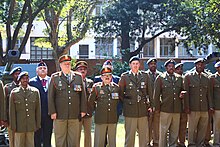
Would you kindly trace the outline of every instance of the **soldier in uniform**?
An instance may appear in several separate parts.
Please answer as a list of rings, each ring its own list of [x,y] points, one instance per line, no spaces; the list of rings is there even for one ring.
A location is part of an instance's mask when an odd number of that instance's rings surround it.
[[[213,124],[214,135],[213,146],[215,147],[219,147],[220,145],[220,124],[219,126],[220,122],[220,96],[219,98],[220,92],[220,61],[218,62],[213,66],[215,67],[217,71],[216,73],[211,75],[210,78],[210,88],[211,86],[210,90],[211,96],[212,97],[215,110],[214,114],[213,115],[213,122],[214,126]]]
[[[169,130],[169,143],[168,141],[169,146],[173,147],[177,145],[178,134],[179,130],[180,114],[182,110],[182,102],[183,94],[182,96],[181,92],[183,89],[183,80],[181,76],[175,73],[174,74],[175,68],[175,61],[171,59],[168,59],[164,64],[165,69],[166,67],[166,72],[165,72],[157,77],[155,82],[154,93],[155,109],[156,112],[160,112],[159,142],[159,147],[167,147],[167,134]]]
[[[84,147],[91,147],[92,145],[91,138],[91,134],[92,118],[92,111],[90,106],[87,102],[87,115],[81,119],[80,124],[79,139],[79,143],[80,141],[82,127],[83,125],[84,131]],[[88,101],[89,94],[90,94],[92,89],[93,83],[92,79],[86,78],[88,65],[86,61],[78,61],[76,64],[75,69],[82,74],[83,81],[85,86],[86,94],[87,101]]]
[[[38,63],[36,70],[37,76],[33,77],[29,82],[29,85],[35,87],[39,90],[40,94],[41,104],[41,129],[37,130],[35,133],[34,137],[35,143],[35,147],[41,147],[41,143],[43,143],[43,147],[51,147],[51,140],[53,125],[53,121],[48,114],[48,86],[50,81],[50,77],[48,75],[47,77],[48,69],[48,68],[45,62],[41,61],[42,62]]]
[[[20,67],[17,67],[13,68],[9,74],[10,75],[13,77],[13,81],[12,82],[5,85],[4,87],[5,97],[6,95],[5,99],[6,97],[5,103],[6,101],[6,115],[7,115],[6,117],[7,121],[5,121],[5,125],[8,126],[9,143],[10,147],[14,147],[14,132],[11,130],[9,122],[9,97],[11,92],[14,88],[19,87],[18,75],[22,72],[22,68]]]
[[[158,146],[159,142],[159,123],[160,117],[159,113],[155,113],[154,110],[151,114],[150,112],[149,121],[149,136],[150,142],[153,141],[153,146],[156,147]],[[151,85],[151,87],[155,87],[154,86],[154,84],[155,80],[158,75],[162,74],[161,72],[157,70],[157,59],[155,58],[150,58],[147,62],[148,68],[149,68],[146,72],[149,76],[150,80],[149,81]],[[152,95],[153,93],[154,88],[152,88]],[[154,95],[150,96],[150,97],[154,97],[152,96]]]
[[[48,94],[48,111],[54,121],[54,125],[55,141],[57,147],[77,147],[79,144],[79,120],[86,115],[87,105],[85,90],[85,86],[84,86],[82,77],[80,73],[71,71],[71,57],[68,55],[62,55],[59,59],[60,66],[62,70],[51,75],[51,80],[49,85]]]
[[[20,86],[13,89],[11,92],[9,99],[9,120],[11,129],[15,132],[14,141],[14,143],[15,147],[34,147],[34,131],[38,130],[41,126],[41,110],[40,97],[38,89],[34,87],[28,85],[29,79],[29,77],[28,72],[21,72],[18,77],[18,81],[20,81]]]
[[[185,147],[186,134],[187,128],[187,114],[182,110],[180,117],[180,124],[179,129],[178,142],[179,140],[178,145],[180,147]],[[175,65],[175,73],[176,73],[182,76],[183,78],[183,63],[179,63]]]
[[[112,72],[111,68],[107,67],[103,67],[101,71],[101,76],[102,82],[97,82],[99,83],[94,84],[92,91],[92,92],[89,97],[89,102],[92,107],[95,111],[95,130],[94,147],[103,147],[105,144],[105,139],[106,133],[108,136],[108,143],[110,147],[116,147],[116,128],[118,119],[117,112],[117,107],[119,100],[119,87],[116,83],[112,82]]]
[[[187,92],[185,96],[184,102],[185,112],[188,113],[188,146],[200,146],[204,143],[207,125],[208,125],[208,111],[214,111],[213,106],[212,99],[210,95],[210,88],[209,84],[210,84],[208,76],[203,72],[205,67],[204,60],[203,58],[199,58],[194,62],[197,69],[193,72],[187,73],[184,78],[184,87]]]
[[[149,81],[150,80],[148,76],[145,72],[139,70],[140,66],[140,62],[138,57],[134,56],[129,61],[129,65],[131,69],[131,70],[122,74],[119,83],[120,89],[120,94],[123,101],[123,113],[125,117],[125,147],[130,147],[134,146],[135,140],[135,135],[138,130],[139,143],[139,147],[144,147],[149,146],[149,139],[148,118],[148,112],[152,112],[152,108],[150,106],[152,101],[150,97],[151,96],[152,88]]]

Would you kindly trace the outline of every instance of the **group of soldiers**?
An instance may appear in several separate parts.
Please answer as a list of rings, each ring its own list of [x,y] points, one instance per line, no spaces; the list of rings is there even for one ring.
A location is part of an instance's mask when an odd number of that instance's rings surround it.
[[[10,147],[46,147],[51,147],[51,140],[52,130],[54,129],[56,147],[80,147],[81,130],[84,129],[84,147],[93,147],[91,134],[92,124],[92,118],[94,114],[95,129],[94,136],[94,147],[103,147],[107,145],[111,147],[117,146],[116,137],[117,123],[120,115],[123,114],[124,118],[125,136],[124,147],[134,147],[136,134],[138,134],[139,142],[139,147],[155,146],[164,147],[185,146],[186,136],[188,137],[188,146],[196,147],[209,146],[207,144],[211,137],[211,123],[213,122],[214,139],[213,146],[220,147],[220,77],[220,62],[215,63],[216,73],[212,74],[205,71],[205,66],[204,59],[200,58],[195,61],[195,71],[188,72],[183,76],[183,63],[176,64],[174,60],[170,59],[163,63],[166,71],[162,73],[157,70],[157,58],[152,58],[147,61],[148,69],[147,71],[140,70],[140,59],[135,56],[130,58],[129,62],[130,70],[124,73],[119,77],[112,74],[113,68],[111,61],[107,60],[103,65],[100,72],[100,76],[96,76],[94,81],[86,77],[88,65],[87,61],[78,61],[75,66],[75,71],[71,70],[71,57],[68,55],[64,55],[59,58],[61,71],[55,72],[50,77],[47,75],[48,67],[42,60],[37,66],[36,70],[37,76],[30,79],[28,72],[24,71],[19,67],[14,68],[10,73],[14,81],[5,85],[0,81],[0,105],[1,112],[0,119],[2,124],[8,128]],[[187,121],[188,123],[188,136],[187,134]]]

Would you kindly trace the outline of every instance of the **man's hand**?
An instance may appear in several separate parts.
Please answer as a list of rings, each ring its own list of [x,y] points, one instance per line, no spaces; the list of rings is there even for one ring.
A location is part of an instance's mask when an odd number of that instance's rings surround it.
[[[185,94],[188,92],[186,91],[181,91],[179,97],[181,99],[183,99]]]
[[[82,118],[87,114],[85,112],[81,112],[81,118]]]
[[[209,114],[212,115],[214,114],[215,110],[213,108],[209,108]]]
[[[57,113],[53,113],[52,115],[51,113],[51,119],[55,120],[57,117]]]

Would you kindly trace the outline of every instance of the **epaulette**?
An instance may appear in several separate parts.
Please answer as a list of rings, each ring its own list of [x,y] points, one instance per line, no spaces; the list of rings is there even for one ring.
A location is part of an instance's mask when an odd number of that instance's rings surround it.
[[[99,83],[96,83],[92,86],[94,87],[103,85],[102,84],[102,82],[97,82]]]
[[[92,83],[94,81],[88,78],[86,78],[86,80],[88,83]]]
[[[167,77],[166,76],[166,73],[165,72],[159,75],[159,76],[163,78]]]
[[[72,73],[77,75],[82,76],[82,74],[80,72],[76,71],[72,71]]]
[[[59,71],[54,73],[50,76],[53,77],[61,76],[63,74],[61,73],[63,72]]]
[[[112,82],[110,83],[114,86],[120,86],[114,82]]]
[[[11,92],[19,92],[19,87],[15,87],[17,88],[13,88]]]
[[[129,72],[129,71],[122,73],[121,77],[122,76],[130,73]]]

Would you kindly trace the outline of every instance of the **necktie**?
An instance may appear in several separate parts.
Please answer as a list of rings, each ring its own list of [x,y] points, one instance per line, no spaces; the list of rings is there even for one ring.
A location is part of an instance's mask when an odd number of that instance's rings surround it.
[[[46,87],[46,81],[47,80],[43,79],[41,81],[43,87]]]
[[[70,81],[70,77],[69,74],[66,74],[67,81],[69,82]]]
[[[135,74],[135,79],[137,83],[138,81],[138,74]]]
[[[152,73],[153,77],[153,81],[155,81],[156,77],[156,73]]]

